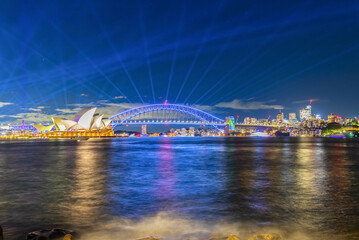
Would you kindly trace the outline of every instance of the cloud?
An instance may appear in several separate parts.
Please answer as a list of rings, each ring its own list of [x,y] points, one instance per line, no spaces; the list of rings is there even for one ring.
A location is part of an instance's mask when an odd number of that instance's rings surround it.
[[[214,107],[209,105],[202,105],[194,104],[196,105],[192,105],[191,107],[204,111],[213,111],[214,109]]]
[[[126,97],[124,96],[115,96],[114,99],[126,99]]]
[[[89,102],[91,103],[79,104],[68,104],[68,106],[73,107],[83,108],[90,107],[94,105],[94,102]]]
[[[6,102],[0,102],[0,108],[8,105],[12,105],[14,103]]]
[[[30,108],[27,110],[35,112],[40,112],[46,107],[44,106],[39,106],[36,108]]]
[[[84,93],[83,93],[79,96],[83,97],[87,97],[88,95]]]
[[[52,122],[51,118],[53,115],[43,113],[35,112],[30,112],[26,113],[19,113],[15,115],[8,115],[3,117],[15,118],[15,120],[11,121],[11,124],[20,124],[23,119],[26,123],[26,124],[35,123],[50,123]]]
[[[145,104],[139,103],[119,103],[103,102],[99,101],[98,111],[99,113],[103,113],[106,117],[110,117],[116,114],[129,109],[138,107],[143,105]]]
[[[320,100],[319,99],[305,99],[307,100],[303,100],[293,101],[292,104],[309,104],[310,102],[310,100],[312,100],[312,102],[316,102]]]
[[[31,111],[40,112],[43,110],[36,108],[29,108],[28,110]]]
[[[61,109],[57,108],[59,109],[54,109],[58,112],[60,112],[64,114],[74,114],[78,112],[80,109],[81,111],[81,108],[67,109]]]
[[[268,104],[268,100],[267,102],[259,101],[254,101],[250,102],[246,101],[242,101],[238,99],[234,99],[233,101],[229,102],[222,102],[215,105],[215,107],[220,108],[228,108],[238,110],[251,110],[270,109],[284,109],[284,107],[280,105],[274,105]]]

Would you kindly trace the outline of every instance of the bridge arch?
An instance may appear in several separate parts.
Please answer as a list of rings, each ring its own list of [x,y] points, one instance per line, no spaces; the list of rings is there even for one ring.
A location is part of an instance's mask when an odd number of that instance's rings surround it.
[[[152,105],[147,105],[127,110],[111,117],[113,125],[119,125],[123,124],[127,121],[138,116],[149,112],[166,110],[167,111],[173,111],[185,114],[190,115],[200,121],[204,124],[215,125],[224,125],[224,120],[217,117],[204,111],[188,106],[176,104],[150,104]]]

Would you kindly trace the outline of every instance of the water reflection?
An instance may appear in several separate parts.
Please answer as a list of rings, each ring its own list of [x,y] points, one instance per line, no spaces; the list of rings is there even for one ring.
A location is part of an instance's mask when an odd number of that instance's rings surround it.
[[[67,208],[67,214],[66,214],[71,221],[80,222],[84,224],[91,224],[91,222],[96,222],[101,215],[103,206],[105,206],[106,184],[106,166],[108,153],[102,150],[108,142],[100,142],[88,141],[86,142],[80,142],[75,149],[75,155],[73,159],[74,163],[74,172],[68,177],[72,177],[72,182],[68,195],[71,200],[66,202],[63,206]],[[101,145],[97,147],[97,143]]]
[[[320,239],[323,234],[338,239],[359,237],[359,162],[358,141],[338,139],[278,138],[263,139],[243,138],[138,138],[131,139],[98,140],[81,142],[63,141],[16,142],[0,144],[0,222],[5,228],[7,239],[19,239],[27,232],[35,229],[58,226],[90,231],[115,231],[120,226],[127,229],[133,226],[145,229],[144,233],[150,233],[152,229],[165,234],[165,229],[156,229],[156,223],[171,227],[182,222],[206,231],[219,225],[221,230],[229,229],[233,232],[243,232],[243,225],[251,233],[264,228],[275,229],[282,232],[290,239],[298,239],[290,235],[295,232],[309,232],[313,239]],[[179,228],[176,233],[188,234],[189,229]]]
[[[175,189],[174,189],[176,182],[175,168],[174,164],[173,151],[172,147],[171,142],[168,138],[164,138],[161,143],[158,153],[158,171],[157,169],[158,175],[156,195],[159,200],[171,200],[175,195]]]

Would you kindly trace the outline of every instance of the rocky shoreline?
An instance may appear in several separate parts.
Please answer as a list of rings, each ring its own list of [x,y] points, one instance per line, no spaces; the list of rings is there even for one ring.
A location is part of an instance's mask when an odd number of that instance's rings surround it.
[[[24,240],[76,240],[80,239],[79,235],[74,231],[57,228],[47,230],[40,230],[28,233]],[[247,240],[285,240],[278,234],[255,234],[254,236]],[[207,240],[244,240],[239,237],[235,235],[225,236],[221,237],[217,236]],[[134,239],[137,240],[166,240],[150,236],[144,238]],[[0,225],[0,240],[5,240],[3,234],[3,230]],[[199,240],[197,239],[186,238],[182,240]],[[206,240],[208,239],[203,239]]]

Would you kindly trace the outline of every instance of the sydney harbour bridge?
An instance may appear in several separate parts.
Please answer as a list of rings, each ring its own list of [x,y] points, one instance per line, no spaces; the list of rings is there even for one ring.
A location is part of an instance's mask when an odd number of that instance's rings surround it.
[[[177,104],[169,104],[166,103],[162,104],[152,104],[130,109],[117,114],[110,117],[112,128],[123,125],[149,125],[164,124],[193,125],[212,126],[217,129],[221,128],[228,127],[230,123],[230,117],[222,119],[199,109],[189,106]],[[272,127],[270,128],[275,128],[276,126],[249,125],[236,123],[233,122],[233,127],[245,129],[246,128],[254,128],[258,129]]]
[[[111,117],[111,124],[114,128],[119,125],[138,124],[170,124],[193,125],[203,125],[224,126],[226,121],[215,116],[203,111],[189,106],[174,104],[151,104],[127,110],[123,112],[117,114]]]

